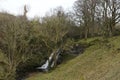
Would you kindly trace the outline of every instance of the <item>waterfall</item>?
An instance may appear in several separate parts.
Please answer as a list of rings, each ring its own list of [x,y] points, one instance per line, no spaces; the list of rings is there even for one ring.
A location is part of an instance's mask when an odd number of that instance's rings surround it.
[[[37,69],[41,70],[48,71],[49,67],[52,68],[54,67],[55,61],[53,59],[54,55],[57,54],[55,57],[57,61],[61,52],[61,50],[59,49],[55,52],[51,53],[51,54],[48,59],[47,61],[46,59],[45,65],[44,63],[41,67],[37,67]],[[50,63],[51,63],[51,64],[50,65]]]

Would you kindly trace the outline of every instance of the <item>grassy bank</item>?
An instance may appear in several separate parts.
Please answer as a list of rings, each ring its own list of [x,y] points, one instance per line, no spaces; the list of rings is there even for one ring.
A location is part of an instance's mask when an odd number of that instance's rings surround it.
[[[103,41],[99,38],[93,39],[88,39],[86,42],[94,44],[87,48],[84,53],[73,59],[63,64],[59,65],[56,69],[51,72],[47,73],[36,73],[32,75],[28,76],[30,77],[25,80],[119,80],[120,78],[120,36],[116,36],[118,37],[109,38],[108,41]]]

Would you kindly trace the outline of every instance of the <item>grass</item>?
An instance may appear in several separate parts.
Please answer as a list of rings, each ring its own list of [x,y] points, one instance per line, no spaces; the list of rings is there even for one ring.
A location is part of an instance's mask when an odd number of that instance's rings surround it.
[[[86,49],[84,53],[77,57],[65,63],[58,66],[54,71],[47,73],[37,73],[28,77],[26,80],[120,80],[120,36],[116,36],[118,37],[109,38],[107,43],[102,42],[98,42]],[[90,39],[86,40],[89,44],[89,42],[94,42],[95,39]],[[95,38],[98,39],[102,39],[100,38]]]

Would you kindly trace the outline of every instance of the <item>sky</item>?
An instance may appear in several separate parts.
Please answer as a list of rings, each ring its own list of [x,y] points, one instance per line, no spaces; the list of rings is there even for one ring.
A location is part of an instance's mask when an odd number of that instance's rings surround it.
[[[30,19],[31,18],[38,16],[38,17],[43,16],[47,13],[46,12],[50,11],[50,9],[53,9],[59,6],[61,6],[66,10],[72,8],[73,4],[76,0],[0,0],[0,11],[8,12],[15,15],[22,15],[23,13],[23,8],[26,3],[27,6],[29,11],[27,15]]]

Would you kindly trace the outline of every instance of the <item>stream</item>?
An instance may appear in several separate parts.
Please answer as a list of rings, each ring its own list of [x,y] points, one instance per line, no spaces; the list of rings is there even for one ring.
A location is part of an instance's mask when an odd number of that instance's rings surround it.
[[[48,69],[49,65],[51,69],[53,66],[54,68],[54,62],[53,60],[52,62],[54,53],[51,53],[51,54],[44,64],[42,65],[43,66],[37,67],[32,71],[34,72],[28,72],[24,75],[22,75],[22,76],[17,78],[16,80],[24,80],[28,77],[29,77],[30,74],[38,72],[48,72],[49,70],[48,71],[49,67]],[[72,47],[71,48],[69,51],[64,51],[64,53],[75,55],[77,56],[78,55],[82,54],[84,52],[85,48],[82,46],[76,45]],[[59,58],[63,56],[59,55],[63,52],[59,49],[58,48],[56,59],[57,57],[57,61],[61,61],[63,60],[59,60],[62,58]],[[59,63],[61,64],[63,62]]]

